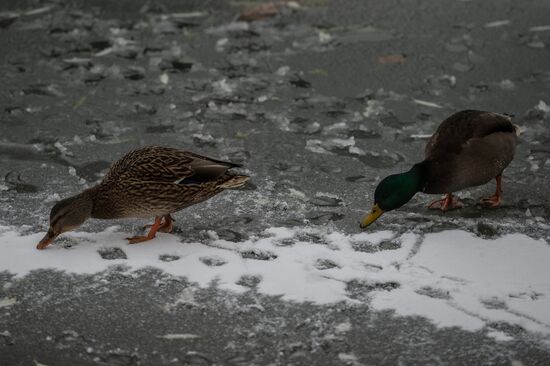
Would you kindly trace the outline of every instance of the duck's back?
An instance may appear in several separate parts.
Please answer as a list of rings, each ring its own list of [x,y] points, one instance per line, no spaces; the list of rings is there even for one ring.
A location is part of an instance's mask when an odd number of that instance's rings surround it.
[[[427,193],[445,193],[457,191],[465,188],[484,184],[500,174],[513,159],[517,137],[515,127],[508,116],[490,112],[471,110],[467,110],[456,113],[443,121],[427,143],[425,151],[425,157],[429,170],[428,184],[423,191]]]
[[[158,216],[171,213],[205,200],[229,187],[241,177],[230,174],[227,170],[240,165],[221,161],[198,155],[191,152],[172,148],[157,146],[150,146],[131,151],[113,164],[109,171],[97,189],[97,207],[94,207],[93,217],[100,218],[142,217]],[[248,177],[242,176],[242,185]]]

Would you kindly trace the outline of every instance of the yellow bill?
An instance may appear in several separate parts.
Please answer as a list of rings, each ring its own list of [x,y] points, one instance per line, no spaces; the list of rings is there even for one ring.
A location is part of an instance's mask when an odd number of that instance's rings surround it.
[[[378,219],[384,212],[383,210],[379,208],[378,204],[375,204],[372,208],[371,212],[366,216],[362,219],[361,224],[360,223],[361,228],[365,228]]]

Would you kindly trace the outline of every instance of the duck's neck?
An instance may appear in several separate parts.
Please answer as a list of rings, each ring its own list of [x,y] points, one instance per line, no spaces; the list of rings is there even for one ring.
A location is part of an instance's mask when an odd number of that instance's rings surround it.
[[[106,187],[99,184],[82,192],[90,197],[93,203],[93,207],[91,217],[97,219],[115,219],[124,217],[120,210],[120,205],[116,204],[122,200],[109,192],[109,187]]]
[[[408,202],[417,192],[421,192],[426,185],[428,176],[428,169],[425,162],[421,162],[414,165],[409,171],[398,174],[396,176],[399,188],[399,192],[400,200],[404,203]]]
[[[98,187],[96,184],[96,186],[89,188],[85,190],[79,194],[77,195],[88,201],[91,203],[91,216],[92,218],[96,218],[94,214],[96,210],[96,204],[97,206],[96,200],[98,192]]]
[[[404,174],[408,175],[411,187],[411,189],[415,189],[415,193],[423,191],[427,183],[429,175],[429,162],[425,160],[421,162],[414,165],[409,171]]]
[[[399,208],[411,200],[416,193],[423,190],[427,182],[428,170],[424,163],[417,163],[409,171],[389,176],[385,178],[380,182],[375,191],[375,201],[383,211],[387,211]]]

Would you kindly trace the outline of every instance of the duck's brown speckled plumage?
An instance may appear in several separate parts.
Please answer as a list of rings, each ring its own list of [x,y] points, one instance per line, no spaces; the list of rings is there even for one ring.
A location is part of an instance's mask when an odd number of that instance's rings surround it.
[[[203,201],[213,196],[227,188],[233,188],[244,184],[248,178],[244,176],[235,176],[227,171],[239,165],[213,159],[195,154],[191,152],[165,147],[151,146],[133,150],[114,163],[102,182],[94,188],[94,206],[92,212],[92,218],[110,219],[128,217],[142,217],[163,216]]]
[[[443,121],[427,143],[425,150],[425,165],[428,171],[427,183],[422,192],[427,193],[445,193],[458,191],[466,188],[485,184],[502,173],[513,159],[517,140],[516,129],[508,116],[484,111],[467,110],[456,113]]]
[[[44,249],[62,233],[76,228],[89,218],[109,219],[126,218],[145,218],[155,216],[155,221],[147,235],[128,238],[130,243],[137,243],[153,239],[158,231],[171,232],[173,219],[170,214],[205,200],[228,188],[236,188],[245,184],[249,177],[231,174],[229,170],[239,165],[198,155],[190,152],[172,148],[156,146],[150,146],[133,150],[114,163],[101,183],[76,195],[56,203],[50,213],[50,227],[43,239],[37,245],[37,249]]]

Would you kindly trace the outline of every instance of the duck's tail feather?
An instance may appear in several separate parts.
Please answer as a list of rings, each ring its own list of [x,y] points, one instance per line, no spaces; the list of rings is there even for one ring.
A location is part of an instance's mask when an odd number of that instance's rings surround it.
[[[507,119],[511,122],[512,122],[512,120],[515,116],[514,114],[506,113],[495,113]],[[525,129],[516,124],[512,123],[513,126],[516,134],[518,137],[524,130]]]
[[[517,136],[520,136],[521,134],[524,130],[525,129],[520,126],[515,124],[513,124],[514,128],[515,128],[515,132]]]
[[[229,176],[228,179],[219,184],[218,187],[225,189],[230,189],[242,187],[250,178],[249,176],[240,175],[236,175],[234,176]]]

